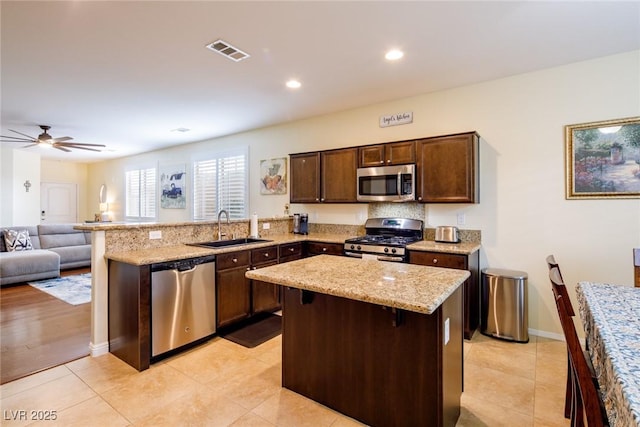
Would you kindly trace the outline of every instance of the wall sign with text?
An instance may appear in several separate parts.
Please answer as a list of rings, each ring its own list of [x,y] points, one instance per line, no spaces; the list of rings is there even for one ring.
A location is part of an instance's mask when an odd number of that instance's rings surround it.
[[[387,127],[391,126],[408,124],[413,122],[413,112],[404,112],[400,113],[391,115],[386,115],[380,116],[379,123],[380,127]]]

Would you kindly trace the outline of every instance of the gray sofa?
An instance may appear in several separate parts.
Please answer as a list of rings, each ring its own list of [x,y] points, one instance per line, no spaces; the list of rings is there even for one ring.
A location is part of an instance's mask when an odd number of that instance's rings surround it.
[[[91,266],[91,233],[73,229],[76,224],[42,224],[35,226],[20,226],[0,227],[0,230],[8,229],[17,230],[27,229],[34,250],[8,252],[5,243],[3,236],[0,236],[0,286],[17,283],[60,277],[60,270]]]

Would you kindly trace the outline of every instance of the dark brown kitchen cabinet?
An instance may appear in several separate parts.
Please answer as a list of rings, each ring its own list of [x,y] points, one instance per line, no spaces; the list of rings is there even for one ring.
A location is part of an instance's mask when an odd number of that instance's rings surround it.
[[[463,304],[463,327],[465,339],[471,339],[480,322],[480,298],[479,269],[479,250],[469,255],[419,251],[409,251],[410,264],[415,264],[436,267],[448,268],[466,270],[470,271],[471,275],[463,285],[464,289]]]
[[[311,256],[323,254],[334,255],[343,255],[343,244],[334,243],[312,242],[307,242],[307,246],[306,255]]]
[[[347,148],[349,149],[330,150],[321,152],[321,202],[338,202],[353,203],[357,202],[357,185],[356,178],[358,153],[357,148]]]
[[[418,140],[416,144],[416,155],[417,175],[416,184],[418,201],[429,203],[479,203],[478,154],[479,138],[476,132],[459,134]]]
[[[359,147],[358,151],[359,157],[359,167],[369,167],[393,165],[415,163],[415,141],[402,141],[397,142]]]
[[[247,318],[251,315],[250,298],[251,287],[250,280],[245,278],[246,271],[250,269],[250,251],[239,251],[237,252],[227,253],[218,255],[216,261],[216,282],[217,304],[217,328],[224,327]]]
[[[290,198],[290,203],[315,203],[320,202],[320,185],[321,181],[320,172],[320,152],[314,152],[316,153],[290,154],[290,171],[291,175]]]
[[[255,280],[251,280],[251,315],[263,312],[272,312],[280,309],[280,286],[275,284]],[[251,269],[256,269],[278,264],[278,246],[267,247],[251,250]]]
[[[303,246],[302,242],[283,244],[279,246],[279,262],[282,263],[293,261],[302,258],[303,252]]]
[[[290,203],[353,203],[357,202],[356,185],[356,176],[358,153],[357,148],[330,150],[315,153],[291,154],[291,188]]]

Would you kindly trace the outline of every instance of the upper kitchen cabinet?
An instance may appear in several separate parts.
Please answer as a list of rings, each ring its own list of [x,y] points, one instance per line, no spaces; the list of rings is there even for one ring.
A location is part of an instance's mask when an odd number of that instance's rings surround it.
[[[353,203],[357,202],[356,185],[356,176],[358,153],[358,148],[349,148],[311,153],[295,154],[290,155],[291,169],[291,188],[290,203],[316,203],[320,202],[341,203]]]
[[[315,203],[320,201],[320,152],[315,153],[295,154],[290,155],[290,174],[291,172],[290,199],[290,203]]]
[[[358,152],[357,148],[350,148],[346,149],[332,150],[321,152],[321,202],[336,202],[353,203],[357,202],[357,166]]]
[[[479,178],[478,155],[479,137],[476,132],[424,139],[416,141],[416,159],[417,171],[416,184],[418,201],[430,203],[479,203]]]
[[[380,144],[361,147],[358,149],[359,159],[359,167],[369,167],[393,165],[415,163],[415,141],[403,141],[399,142]]]

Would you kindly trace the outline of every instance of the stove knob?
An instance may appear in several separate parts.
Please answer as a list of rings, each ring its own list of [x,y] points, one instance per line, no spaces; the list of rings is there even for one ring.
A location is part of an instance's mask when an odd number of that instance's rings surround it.
[[[352,244],[351,246],[350,244],[350,248],[352,251],[355,247],[356,246]]]
[[[385,246],[384,251],[386,253],[390,252],[389,251],[389,248],[386,248]]]
[[[359,244],[356,249],[359,250],[361,250],[361,246]]]
[[[394,248],[392,249],[392,253],[396,254],[394,253],[396,253],[396,249]]]

